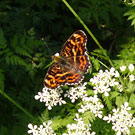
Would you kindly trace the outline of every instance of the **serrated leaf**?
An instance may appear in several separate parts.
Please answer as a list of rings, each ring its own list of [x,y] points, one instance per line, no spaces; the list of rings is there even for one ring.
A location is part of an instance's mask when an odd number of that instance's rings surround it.
[[[0,29],[0,49],[3,49],[7,47],[7,42],[4,36],[2,29]]]

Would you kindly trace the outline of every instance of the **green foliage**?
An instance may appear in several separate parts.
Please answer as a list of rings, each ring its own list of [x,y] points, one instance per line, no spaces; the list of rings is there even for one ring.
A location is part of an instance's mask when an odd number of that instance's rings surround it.
[[[116,99],[116,105],[119,107],[123,104],[128,101],[128,97],[126,96],[117,96]]]
[[[134,26],[135,29],[135,7],[133,7],[129,9],[124,15],[125,16],[129,16],[127,20],[131,20],[131,26]]]
[[[7,44],[6,40],[3,33],[2,29],[0,29],[0,49],[2,49],[6,48]]]
[[[51,55],[57,52],[59,52],[62,45],[73,32],[78,29],[85,30],[69,11],[65,5],[60,0],[54,1],[37,0],[32,1],[28,0],[14,1],[6,1],[2,0],[0,3],[0,72],[0,89],[6,93],[23,107],[35,116],[35,121],[29,118],[15,106],[9,102],[2,95],[0,99],[0,106],[1,110],[0,115],[1,120],[0,125],[0,135],[27,135],[27,126],[29,122],[37,123],[46,121],[50,119],[54,121],[52,126],[59,135],[66,130],[66,125],[72,122],[79,105],[80,105],[78,100],[76,104],[72,104],[67,100],[67,104],[60,107],[56,106],[53,110],[49,111],[41,104],[33,99],[35,94],[43,88],[43,79],[47,70],[47,67],[52,64],[49,51],[41,39],[45,37],[45,41],[52,53]],[[103,46],[105,54],[110,56],[114,64],[116,69],[122,65],[127,65],[130,63],[134,63],[135,59],[135,43],[134,33],[128,22],[126,20],[126,16],[128,16],[128,20],[132,20],[131,25],[135,27],[135,12],[134,7],[122,3],[121,0],[115,0],[111,1],[105,0],[101,1],[97,0],[69,0],[68,2],[78,14],[86,23],[87,25]],[[114,102],[118,107],[126,101],[129,101],[130,106],[134,108],[134,85],[129,84],[123,95],[115,91],[111,92],[110,97],[102,97],[105,107],[108,108],[105,112],[114,108]],[[102,50],[97,47],[88,34],[88,42],[87,47],[90,53],[90,57],[92,65],[92,71],[100,69],[109,66],[108,58],[104,55]],[[114,133],[111,129],[111,124],[108,125],[105,121],[100,120],[94,117],[89,111],[81,115],[86,123],[93,122],[92,129],[97,132],[97,135],[114,134]],[[92,92],[88,91],[89,96],[93,94]],[[87,89],[91,90],[91,88]]]
[[[112,99],[111,101],[110,97],[105,97],[107,96],[102,95],[103,99],[105,103],[105,104],[110,111],[112,108]]]
[[[98,118],[97,117],[92,126],[93,131],[96,131],[96,134],[99,135],[101,134],[106,135],[114,135],[114,130],[113,132],[111,128],[112,126],[112,125],[107,123],[104,121]]]
[[[100,67],[100,63],[99,63],[98,59],[97,59],[93,57],[91,57],[91,60],[93,65],[96,70],[97,71],[98,71]]]
[[[4,85],[5,77],[2,70],[0,68],[0,88],[3,92],[4,91],[5,83]]]

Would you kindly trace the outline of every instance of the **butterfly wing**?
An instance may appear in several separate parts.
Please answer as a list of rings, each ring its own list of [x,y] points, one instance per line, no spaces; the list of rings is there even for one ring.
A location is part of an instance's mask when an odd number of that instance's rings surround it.
[[[73,85],[80,83],[83,79],[84,78],[83,75],[80,74],[71,70],[69,70],[68,72],[67,70],[66,78],[66,82],[67,80],[66,84]]]
[[[81,30],[79,30],[77,31],[71,35],[71,36],[65,43],[60,53],[60,55],[65,57],[74,56],[85,55],[86,49],[87,37],[85,33]]]
[[[60,53],[60,56],[62,56],[70,63],[76,68],[76,69],[78,73],[78,70],[83,73],[87,73],[88,69],[89,69],[91,64],[90,63],[89,58],[87,52],[86,45],[87,41],[87,37],[85,33],[81,30],[79,30],[77,31],[71,35],[71,37],[67,40],[62,49]]]
[[[44,82],[44,86],[45,86],[50,89],[54,89],[64,85],[69,84],[71,85],[76,84],[82,81],[83,77],[83,76],[71,69],[66,69],[65,67],[61,67],[59,64],[55,63],[49,68],[49,69],[45,77]]]
[[[73,65],[76,70],[76,72],[80,73],[81,74],[87,73],[90,67],[90,63],[89,58],[87,55],[83,55],[79,56],[74,56],[66,57],[67,61]]]
[[[66,81],[67,82],[65,78],[65,74],[64,74],[60,65],[56,63],[52,64],[54,65],[50,65],[52,66],[49,68],[44,80],[44,86],[48,87],[46,88],[54,89],[61,85],[65,85]]]

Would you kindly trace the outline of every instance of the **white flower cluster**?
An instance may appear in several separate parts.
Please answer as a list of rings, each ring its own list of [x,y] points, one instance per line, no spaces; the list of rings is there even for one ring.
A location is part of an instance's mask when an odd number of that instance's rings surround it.
[[[74,120],[78,123],[76,124],[72,123],[74,124],[69,124],[67,125],[68,133],[69,134],[65,133],[61,134],[64,135],[94,135],[97,133],[94,132],[90,133],[91,128],[91,124],[88,125],[84,123],[84,120],[83,122],[81,116],[80,119],[78,114],[76,114],[76,118]]]
[[[83,98],[87,96],[86,91],[86,87],[87,83],[86,82],[83,84],[81,84],[76,87],[73,87],[68,91],[67,92],[64,96],[70,98],[71,102],[74,103],[76,99],[77,100],[79,98],[83,99]]]
[[[113,124],[112,129],[115,130],[117,133],[117,135],[125,134],[128,135],[130,134],[130,132],[129,128],[133,126],[135,127],[135,118],[132,117],[132,114],[128,113],[129,110],[131,110],[131,107],[128,107],[128,102],[125,102],[124,105],[121,105],[121,109],[117,108],[119,109],[113,109],[113,113],[112,117],[110,113],[109,115],[104,117],[103,120],[107,121],[108,123],[112,122],[112,126]]]
[[[52,90],[45,87],[44,87],[41,94],[41,92],[38,92],[38,95],[35,95],[35,99],[38,100],[40,100],[40,102],[45,102],[45,106],[47,106],[50,111],[54,105],[55,107],[57,104],[62,105],[62,104],[66,104],[66,103],[63,99],[62,101],[61,94],[62,93],[64,92],[60,89],[58,89]]]
[[[29,127],[28,134],[33,135],[56,135],[50,126],[52,122],[53,121],[48,121],[48,123],[43,122],[43,125],[40,125],[39,127],[36,125],[33,126],[32,124],[28,124],[28,129]]]
[[[130,73],[134,71],[134,65],[132,64],[131,63],[128,67],[128,68],[130,72]],[[129,79],[132,83],[135,79],[135,76],[132,74],[129,75]],[[120,68],[121,72],[124,72],[125,71],[127,67],[125,66],[121,66]]]
[[[84,113],[86,111],[90,110],[90,112],[92,112],[95,116],[96,117],[102,118],[102,111],[99,110],[102,109],[104,106],[100,103],[98,97],[97,99],[97,95],[94,95],[94,97],[90,96],[92,97],[86,97],[83,99],[84,103],[84,105],[81,105],[81,109],[78,109],[79,112]]]
[[[97,75],[90,79],[90,81],[94,87],[93,86],[94,92],[95,94],[100,93],[104,93],[105,96],[109,96],[109,91],[111,91],[111,88],[109,88],[115,86],[119,84],[119,82],[117,82],[115,78],[118,77],[119,77],[119,72],[117,71],[113,68],[111,68],[110,71],[106,70],[105,71],[104,73],[101,69]]]

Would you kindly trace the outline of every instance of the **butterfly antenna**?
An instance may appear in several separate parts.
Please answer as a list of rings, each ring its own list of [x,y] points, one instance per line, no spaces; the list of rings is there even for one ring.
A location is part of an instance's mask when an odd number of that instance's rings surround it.
[[[43,43],[44,43],[48,50],[50,56],[52,56],[52,54],[45,40],[45,38],[42,38]],[[44,67],[45,70],[47,68],[54,63],[54,61],[51,61],[49,64]]]
[[[50,56],[52,56],[52,53],[47,44],[45,40],[45,38],[42,38],[43,43],[44,43],[48,50]]]

